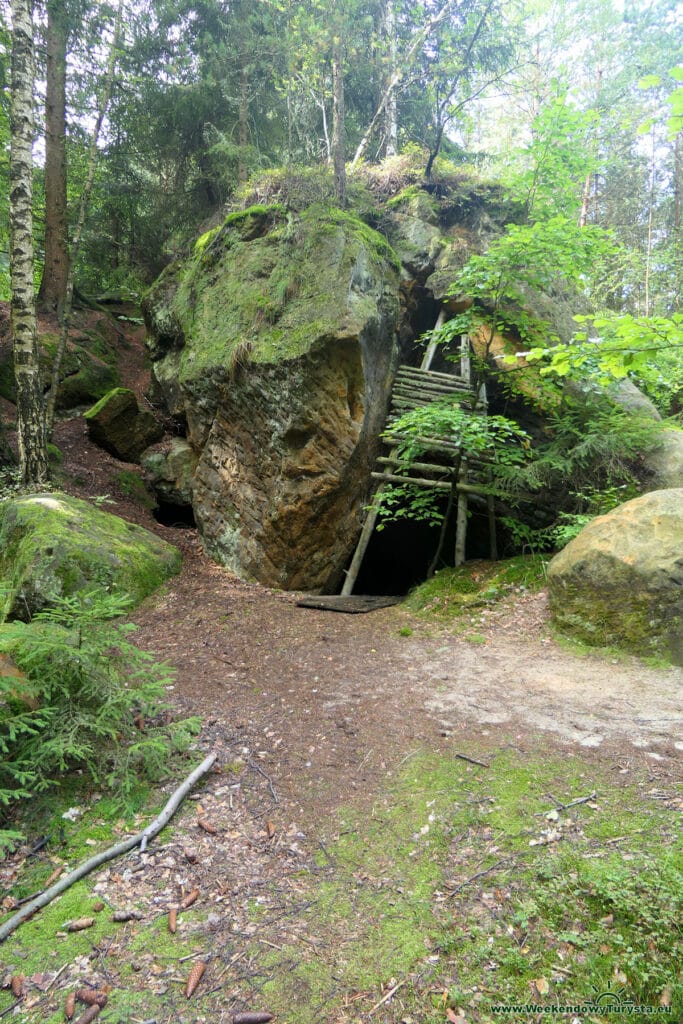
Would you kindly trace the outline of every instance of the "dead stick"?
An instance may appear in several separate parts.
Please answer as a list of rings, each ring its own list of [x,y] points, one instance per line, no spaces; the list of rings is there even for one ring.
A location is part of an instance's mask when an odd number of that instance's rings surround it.
[[[407,979],[403,979],[392,987],[372,1009],[368,1012],[368,1016],[372,1015],[386,1002],[406,983]]]
[[[275,791],[273,783],[269,775],[257,764],[251,761],[248,762],[250,768],[261,774],[261,776],[265,778],[268,783],[270,792],[273,800],[275,804],[279,804],[279,801]]]
[[[154,837],[168,822],[193,786],[213,766],[217,755],[213,752],[200,764],[173,794],[159,816],[141,832],[101,852],[83,863],[27,904],[18,912],[0,927],[0,944],[22,924],[38,910],[49,904],[52,900],[95,869],[139,845],[144,849],[148,840]]]
[[[448,894],[448,899],[460,892],[463,888],[479,878],[485,876],[506,863],[506,860],[500,860],[488,868],[481,871],[472,876],[452,890]]]
[[[536,812],[535,816],[542,816],[547,814],[554,810],[558,811],[565,810],[574,806],[586,803],[597,798],[597,792],[594,791],[586,796],[575,799],[567,803],[559,803],[548,811],[540,812]]]
[[[490,768],[490,764],[482,762],[467,755],[460,753],[455,753],[455,758],[461,759],[470,763],[476,765],[487,768]]]

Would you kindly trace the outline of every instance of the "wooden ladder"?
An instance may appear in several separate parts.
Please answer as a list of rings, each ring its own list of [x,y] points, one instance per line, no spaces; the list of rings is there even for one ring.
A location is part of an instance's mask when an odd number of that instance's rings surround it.
[[[397,434],[391,435],[391,424],[407,412],[446,398],[469,402],[473,415],[486,414],[486,395],[484,385],[480,388],[475,403],[471,374],[469,338],[463,335],[460,349],[459,372],[451,374],[430,370],[437,347],[437,342],[430,342],[419,368],[403,365],[399,367],[393,387],[384,440],[388,453],[377,458],[379,468],[370,475],[380,481],[364,523],[358,543],[341,592],[342,596],[351,596],[379,514],[378,498],[386,487],[393,483],[405,483],[451,493],[454,488],[457,495],[455,565],[464,563],[469,496],[476,495],[487,504],[492,558],[497,558],[493,498],[484,486],[468,479],[473,467],[464,456],[459,446],[447,438],[417,438],[429,461],[413,462],[408,470],[395,452],[405,439]],[[442,310],[436,323],[435,332],[443,325],[444,315]]]

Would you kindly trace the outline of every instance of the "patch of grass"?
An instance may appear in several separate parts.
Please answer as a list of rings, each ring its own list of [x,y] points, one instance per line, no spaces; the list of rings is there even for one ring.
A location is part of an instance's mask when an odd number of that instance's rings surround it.
[[[494,562],[471,562],[457,568],[443,569],[411,592],[404,603],[411,610],[427,616],[445,619],[454,619],[477,608],[492,604],[517,591],[537,590],[545,585],[547,557],[540,555],[521,555],[504,561]]]
[[[443,1021],[446,1007],[460,1008],[469,1022],[487,1024],[498,1002],[582,1002],[614,983],[644,1006],[671,998],[675,1017],[683,1008],[683,988],[671,967],[683,954],[681,923],[682,864],[671,814],[634,785],[621,788],[604,772],[591,770],[577,758],[527,759],[515,751],[502,751],[486,771],[454,759],[424,755],[415,757],[393,789],[367,815],[347,814],[312,878],[300,883],[313,901],[298,919],[297,932],[306,939],[267,953],[265,994],[270,1008],[297,1024],[337,1018],[343,996],[356,996],[353,1013],[360,1018],[396,980],[403,983],[395,1005],[384,1003],[373,1019],[394,1022],[410,1016],[421,1022]],[[598,797],[546,818],[551,809],[595,791]]]
[[[683,985],[676,968],[683,960],[683,849],[667,799],[655,799],[648,776],[616,776],[611,768],[542,749],[531,755],[512,748],[490,751],[460,741],[458,751],[487,762],[488,769],[444,753],[414,753],[391,786],[368,801],[346,805],[314,859],[293,861],[288,882],[264,880],[249,908],[255,931],[234,937],[236,949],[210,948],[206,930],[195,928],[205,909],[188,911],[185,928],[170,936],[161,902],[156,920],[131,928],[118,964],[121,972],[108,1012],[115,1021],[162,1016],[179,994],[179,1020],[218,1019],[229,1004],[274,1012],[289,1024],[313,1024],[318,1021],[443,1024],[449,1007],[472,1024],[489,1024],[498,1017],[493,1008],[500,1003],[579,1004],[608,989],[641,1006],[671,1003],[670,1021],[683,1019]],[[78,943],[102,942],[102,934],[93,930],[58,941],[59,957],[49,959],[55,932],[66,918],[87,912],[87,893],[82,882],[73,900],[49,918],[46,911],[23,928],[8,945],[28,958],[15,958],[23,973],[65,963]],[[220,989],[200,990],[185,1015],[181,984],[191,965],[182,957],[231,957],[240,953],[235,976]],[[169,987],[166,996],[148,991],[149,952]],[[40,930],[42,964],[26,949],[36,934],[28,929]],[[397,984],[396,996],[376,1005]],[[2,992],[0,1012],[11,999]],[[144,960],[145,972],[132,970]]]

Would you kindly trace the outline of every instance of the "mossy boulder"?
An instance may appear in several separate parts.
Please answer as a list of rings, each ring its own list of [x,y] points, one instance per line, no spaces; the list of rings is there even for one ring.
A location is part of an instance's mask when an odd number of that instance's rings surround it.
[[[116,365],[117,355],[114,330],[108,328],[109,317],[102,317],[89,327],[74,331],[69,337],[61,363],[60,382],[56,405],[58,410],[68,410],[90,405],[120,383],[120,376]],[[16,399],[11,341],[9,334],[0,328],[0,396],[13,403]],[[53,363],[59,340],[59,333],[49,331],[40,333],[38,337],[41,377],[45,390],[50,386]]]
[[[184,438],[173,438],[166,440],[159,445],[149,449],[143,453],[140,460],[146,481],[160,500],[170,505],[186,506],[192,504],[192,483],[198,460],[197,454],[189,443]]]
[[[386,240],[353,214],[319,203],[295,215],[278,205],[254,207],[229,215],[219,229],[202,236],[189,263],[167,269],[142,304],[149,331],[154,373],[171,413],[188,424],[188,442],[199,457],[192,484],[194,515],[210,553],[237,572],[268,584],[292,588],[325,589],[336,584],[356,540],[380,429],[383,424],[396,353],[395,336],[399,310],[400,263]]]
[[[561,630],[591,645],[614,645],[641,655],[662,654],[678,664],[683,664],[683,489],[670,489],[652,492],[628,502],[609,513],[594,520],[549,563],[548,578],[551,610],[555,621]]]
[[[151,412],[141,409],[133,392],[124,388],[115,388],[102,397],[99,402],[84,414],[87,423],[90,440],[119,459],[128,462],[137,462],[142,452],[163,436],[163,428]]]
[[[180,570],[181,557],[177,549],[143,528],[97,508],[86,502],[61,493],[46,493],[8,499],[0,503],[0,623],[9,618],[30,619],[32,614],[62,597],[99,588],[130,597],[136,604]]]

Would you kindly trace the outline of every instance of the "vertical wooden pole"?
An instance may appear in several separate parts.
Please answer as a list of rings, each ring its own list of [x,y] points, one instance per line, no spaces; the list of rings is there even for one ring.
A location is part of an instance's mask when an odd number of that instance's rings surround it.
[[[351,595],[373,532],[378,515],[378,499],[385,487],[381,482],[373,498],[373,504],[366,517],[358,543],[341,592],[342,597]],[[389,474],[392,467],[385,467],[385,473]]]
[[[471,370],[470,347],[469,335],[461,335],[460,348],[460,376],[468,385],[471,384]]]
[[[432,340],[428,345],[419,369],[426,371],[429,370],[438,346],[437,342]],[[434,329],[434,332],[439,331],[445,320],[445,310],[442,308],[439,313]]]
[[[455,562],[456,568],[465,562],[466,548],[468,501],[467,493],[463,491],[458,491],[458,499],[456,523]],[[468,470],[467,469],[467,461],[463,458],[461,464],[460,471],[458,477],[458,482],[463,484],[467,483]]]
[[[495,504],[493,496],[489,494],[487,497],[488,519],[489,525],[490,557],[492,561],[498,561],[498,556],[495,511]]]

